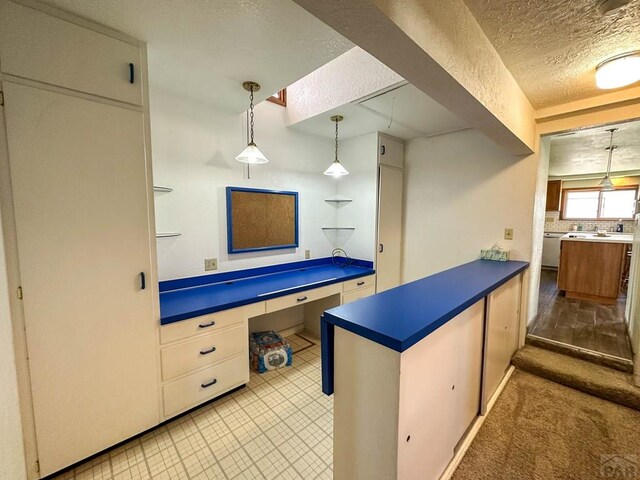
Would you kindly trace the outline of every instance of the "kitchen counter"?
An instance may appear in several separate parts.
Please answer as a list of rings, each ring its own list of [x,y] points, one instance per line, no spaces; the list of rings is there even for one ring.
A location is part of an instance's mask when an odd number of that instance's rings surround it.
[[[570,241],[593,242],[614,243],[620,243],[629,244],[633,243],[633,234],[626,234],[612,233],[605,237],[599,236],[597,234],[585,232],[570,232],[560,237],[561,241],[569,240]]]

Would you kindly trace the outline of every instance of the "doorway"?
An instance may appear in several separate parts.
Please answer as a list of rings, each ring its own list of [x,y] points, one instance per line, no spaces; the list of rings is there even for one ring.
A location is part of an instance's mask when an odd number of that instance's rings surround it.
[[[537,308],[537,313],[527,328],[527,342],[584,355],[588,358],[602,358],[632,371],[633,351],[629,337],[631,312],[631,297],[634,290],[634,261],[637,256],[632,246],[637,227],[636,210],[640,181],[640,120],[610,125],[603,125],[546,136],[548,159],[547,190]],[[611,179],[614,188],[607,187],[605,178]]]

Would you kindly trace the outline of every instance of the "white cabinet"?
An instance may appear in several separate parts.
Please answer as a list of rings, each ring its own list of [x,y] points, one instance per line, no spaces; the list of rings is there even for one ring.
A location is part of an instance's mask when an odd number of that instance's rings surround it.
[[[378,178],[378,225],[376,262],[375,266],[377,277],[377,293],[400,285],[401,277],[402,220],[403,176],[403,170],[380,164]]]
[[[505,372],[509,367],[511,359],[518,347],[519,335],[519,309],[521,294],[522,276],[518,275],[491,293],[487,298],[487,303],[484,368],[485,373],[483,378],[482,395],[482,412],[486,410],[487,404],[497,389],[504,376]]]
[[[144,113],[4,81],[3,85],[7,134],[27,342],[38,452],[42,475],[54,472],[155,425],[158,421],[157,319],[153,315],[155,298],[152,284],[152,249],[153,234],[149,216]]]
[[[48,15],[29,7],[2,0],[0,4],[0,66],[3,73],[137,105],[143,105],[142,75],[142,58],[139,46],[94,31],[54,16]]]
[[[378,134],[378,164],[385,165],[401,169],[403,169],[404,161],[404,144],[401,140],[382,134]]]

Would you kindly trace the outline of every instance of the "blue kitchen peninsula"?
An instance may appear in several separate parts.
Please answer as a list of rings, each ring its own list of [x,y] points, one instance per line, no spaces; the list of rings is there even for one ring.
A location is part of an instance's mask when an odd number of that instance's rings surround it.
[[[334,395],[334,479],[339,480],[414,479],[437,480],[453,458],[454,449],[479,415],[483,414],[509,367],[511,356],[519,346],[523,291],[528,263],[515,261],[502,262],[477,260],[325,312],[321,321],[322,344],[323,392]]]

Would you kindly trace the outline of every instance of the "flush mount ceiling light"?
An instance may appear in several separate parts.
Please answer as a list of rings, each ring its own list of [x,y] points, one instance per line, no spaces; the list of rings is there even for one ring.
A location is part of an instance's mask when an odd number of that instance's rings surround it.
[[[330,175],[336,177],[344,176],[350,174],[341,164],[338,159],[338,123],[344,119],[344,117],[340,115],[335,115],[330,117],[330,121],[335,122],[335,159],[333,163],[325,170],[324,175]]]
[[[613,57],[602,62],[596,68],[596,85],[602,89],[614,89],[629,85],[634,83],[640,81],[640,51],[635,51]]]
[[[247,81],[242,84],[244,89],[250,92],[250,138],[247,146],[236,158],[237,161],[249,164],[263,164],[268,162],[268,160],[257,147],[254,141],[254,117],[253,106],[254,93],[260,90],[261,86],[257,83],[252,81]]]
[[[610,172],[612,160],[613,151],[619,147],[613,145],[613,136],[617,128],[612,128],[607,130],[610,134],[610,145],[606,149],[608,152],[608,163],[606,176],[600,181],[599,185],[602,191],[612,191],[616,189],[612,182],[610,178]]]

